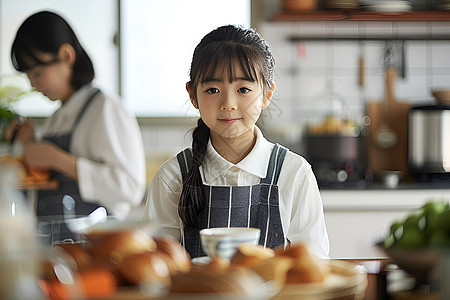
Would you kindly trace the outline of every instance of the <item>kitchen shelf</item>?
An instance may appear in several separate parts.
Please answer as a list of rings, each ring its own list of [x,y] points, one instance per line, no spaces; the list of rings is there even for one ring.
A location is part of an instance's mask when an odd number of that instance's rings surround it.
[[[370,41],[387,41],[391,40],[400,41],[450,41],[450,34],[446,35],[388,35],[390,36],[384,35],[375,36],[377,35],[369,36],[371,35],[365,36],[346,35],[332,34],[334,35],[314,36],[309,36],[307,35],[303,36],[297,35],[289,37],[288,36],[288,40],[292,42],[309,41],[322,41],[326,40],[347,41],[359,41],[363,40]]]
[[[272,17],[272,21],[393,21],[397,22],[402,21],[409,21],[407,22],[415,21],[419,22],[438,21],[450,22],[450,11],[421,11],[399,12],[378,12],[370,11],[348,10],[327,10],[325,11],[317,11],[306,13],[302,13],[288,12],[284,11],[276,14]]]
[[[283,21],[300,22],[309,21],[313,22],[324,21],[334,22],[345,21],[350,21],[363,22],[367,21],[374,22],[378,21],[393,22],[435,22],[437,21],[450,22],[450,11],[417,11],[398,13],[384,13],[369,11],[335,10],[328,10],[326,11],[318,11],[307,13],[282,12],[275,15],[271,20],[276,22]],[[334,32],[329,34],[323,34],[319,35],[315,34],[310,35],[306,34],[301,35],[297,34],[288,38],[291,42],[304,41],[321,41],[325,40],[348,41],[359,41],[361,40],[376,41],[399,40],[404,41],[450,41],[450,33],[430,34],[394,34],[385,35],[367,34],[362,35],[342,34]]]

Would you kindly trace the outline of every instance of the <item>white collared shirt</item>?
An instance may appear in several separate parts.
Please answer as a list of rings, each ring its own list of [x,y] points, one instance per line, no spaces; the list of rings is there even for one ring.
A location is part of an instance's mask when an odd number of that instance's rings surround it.
[[[322,258],[329,258],[329,241],[324,219],[322,202],[316,180],[310,165],[304,158],[288,150],[283,164],[278,182],[281,220],[285,237],[293,243],[302,241],[308,243],[312,254]],[[260,131],[256,126],[257,138],[254,148],[243,160],[236,164],[231,163],[218,154],[209,140],[206,154],[200,170],[204,184],[218,186],[245,186],[258,184],[262,178],[266,177],[270,155],[274,145],[266,140]],[[161,166],[150,185],[146,209],[146,216],[153,222],[163,228],[163,232],[171,235],[180,240],[182,229],[182,223],[178,214],[178,204],[182,187],[182,176],[177,158],[173,157],[167,161]]]
[[[112,215],[122,218],[128,214],[132,206],[140,204],[145,192],[146,179],[144,146],[139,126],[135,117],[126,110],[118,99],[109,98],[103,94],[98,94],[93,100],[88,107],[73,134],[70,152],[77,157],[77,166],[78,184],[81,196],[86,202],[94,201],[107,208]],[[93,91],[93,87],[89,84],[80,89],[57,110],[45,123],[43,129],[43,135],[59,135],[66,134],[71,131],[78,114]]]

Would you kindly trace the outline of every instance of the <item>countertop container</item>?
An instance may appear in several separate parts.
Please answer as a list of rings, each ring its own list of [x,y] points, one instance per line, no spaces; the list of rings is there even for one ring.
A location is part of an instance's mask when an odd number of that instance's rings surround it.
[[[419,106],[411,107],[408,116],[408,164],[410,172],[414,175],[430,175],[434,174],[443,175],[450,175],[450,106],[434,105]]]

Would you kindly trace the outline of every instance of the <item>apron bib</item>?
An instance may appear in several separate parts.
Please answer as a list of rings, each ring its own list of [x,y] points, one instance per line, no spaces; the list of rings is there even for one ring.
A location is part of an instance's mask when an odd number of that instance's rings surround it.
[[[262,179],[259,184],[248,186],[215,186],[203,185],[203,193],[206,204],[199,217],[199,229],[184,229],[183,239],[182,243],[192,258],[206,255],[201,247],[199,230],[204,228],[227,227],[246,227],[259,228],[261,232],[259,244],[271,248],[275,248],[284,244],[285,240],[281,221],[279,205],[279,196],[277,183],[281,169],[287,150],[282,145],[276,144],[271,154],[268,167],[268,172],[266,178]],[[192,163],[192,154],[189,148],[185,150],[177,155],[184,181],[185,180],[188,170]]]
[[[89,214],[99,206],[98,204],[85,202],[81,197],[79,192],[78,183],[74,180],[56,171],[51,171],[50,174],[51,178],[57,180],[59,185],[57,190],[43,190],[38,192],[37,210],[37,214],[39,221],[48,222],[61,222],[63,218],[63,212],[62,199],[64,195],[70,195],[75,201],[75,206],[76,214],[84,216]],[[49,136],[44,136],[43,139],[51,142],[66,151],[70,152],[71,141],[73,133],[89,105],[98,94],[101,93],[99,89],[95,89],[86,102],[80,111],[69,134]],[[60,226],[60,232],[57,233],[53,232],[53,235],[57,235],[57,237],[53,237],[53,240],[61,240],[74,237],[65,226]],[[56,227],[55,223],[50,226]]]

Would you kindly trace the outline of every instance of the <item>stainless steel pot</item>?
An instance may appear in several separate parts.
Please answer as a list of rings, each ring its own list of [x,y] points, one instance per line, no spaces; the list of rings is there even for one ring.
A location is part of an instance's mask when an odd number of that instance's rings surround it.
[[[329,135],[321,135],[317,136],[311,135],[304,135],[303,140],[305,147],[305,156],[311,164],[317,179],[320,186],[327,186],[336,183],[352,182],[365,180],[367,162],[366,151],[366,137],[361,135],[357,136]]]
[[[408,164],[410,171],[413,175],[428,174],[450,174],[450,106],[426,105],[428,106],[416,106],[410,108],[408,118]]]

